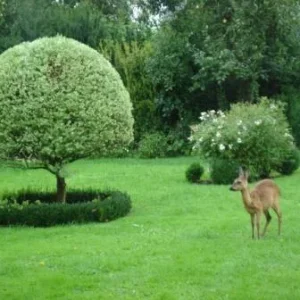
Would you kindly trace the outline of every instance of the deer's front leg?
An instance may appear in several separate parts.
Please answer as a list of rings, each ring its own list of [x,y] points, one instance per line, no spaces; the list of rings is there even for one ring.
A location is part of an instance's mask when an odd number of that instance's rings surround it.
[[[255,238],[254,233],[254,221],[255,215],[254,214],[250,214],[251,218],[251,222],[252,232],[252,239],[254,239]]]

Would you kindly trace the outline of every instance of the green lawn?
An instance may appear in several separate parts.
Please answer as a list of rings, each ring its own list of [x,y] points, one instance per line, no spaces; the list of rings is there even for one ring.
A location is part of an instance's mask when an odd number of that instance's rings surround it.
[[[267,236],[261,241],[251,241],[250,217],[244,210],[239,193],[230,192],[227,186],[201,185],[192,185],[185,181],[184,173],[189,164],[196,161],[195,157],[152,160],[124,159],[80,161],[68,167],[68,185],[74,187],[94,187],[119,189],[130,193],[133,203],[133,209],[127,217],[108,223],[37,228],[22,227],[0,228],[0,299],[42,299],[178,299],[300,299],[300,232],[299,228],[300,194],[299,186],[300,171],[289,177],[283,177],[275,179],[282,191],[283,233],[281,237],[277,237],[277,221],[274,214]],[[55,187],[54,177],[43,170],[27,171],[0,168],[0,191],[18,189],[29,186],[44,188]]]

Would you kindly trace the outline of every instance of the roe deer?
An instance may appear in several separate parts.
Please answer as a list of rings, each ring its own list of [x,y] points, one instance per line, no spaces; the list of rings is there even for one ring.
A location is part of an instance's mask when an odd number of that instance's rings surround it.
[[[263,236],[265,235],[267,228],[271,220],[271,216],[268,210],[271,208],[274,210],[277,215],[278,219],[278,235],[280,235],[281,229],[282,218],[282,214],[279,205],[279,201],[280,191],[278,186],[272,180],[266,179],[259,181],[251,192],[248,187],[248,172],[244,172],[242,168],[240,168],[239,178],[235,179],[230,189],[230,190],[235,191],[241,191],[243,203],[246,210],[251,216],[252,236],[253,240],[255,238],[254,233],[254,223],[256,223],[257,234],[257,238],[260,239],[260,219],[263,212],[266,218],[266,223],[262,235]]]

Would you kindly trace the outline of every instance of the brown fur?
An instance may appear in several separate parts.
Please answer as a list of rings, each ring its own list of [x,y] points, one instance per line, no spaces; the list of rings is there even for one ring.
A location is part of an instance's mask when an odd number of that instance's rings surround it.
[[[271,216],[268,209],[272,208],[277,215],[278,219],[278,234],[280,235],[281,231],[282,215],[279,204],[279,200],[280,192],[279,187],[271,180],[267,179],[259,181],[255,186],[252,191],[249,190],[248,185],[248,174],[241,169],[239,177],[234,181],[230,189],[234,191],[241,191],[244,206],[246,210],[251,216],[252,236],[254,240],[254,223],[256,224],[257,234],[257,238],[260,239],[260,219],[262,214],[264,214],[266,218],[266,223],[263,232],[262,236],[264,236],[266,232],[268,226],[271,220]]]

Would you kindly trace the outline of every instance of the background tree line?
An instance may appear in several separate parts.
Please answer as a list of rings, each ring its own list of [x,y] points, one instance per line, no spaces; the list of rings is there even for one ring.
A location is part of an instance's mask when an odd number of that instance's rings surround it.
[[[181,154],[185,148],[186,139],[189,135],[189,126],[197,121],[201,111],[212,109],[228,109],[231,103],[242,101],[255,102],[262,96],[282,99],[287,102],[287,114],[298,144],[300,144],[300,134],[298,118],[300,111],[299,81],[300,77],[300,23],[300,2],[293,0],[160,0],[58,0],[1,0],[0,5],[0,52],[23,41],[30,41],[43,36],[53,36],[59,34],[73,38],[86,44],[101,52],[117,69],[130,93],[134,108],[135,126],[135,140],[137,144],[145,135],[159,131],[167,137],[166,144],[177,145],[170,153]]]

